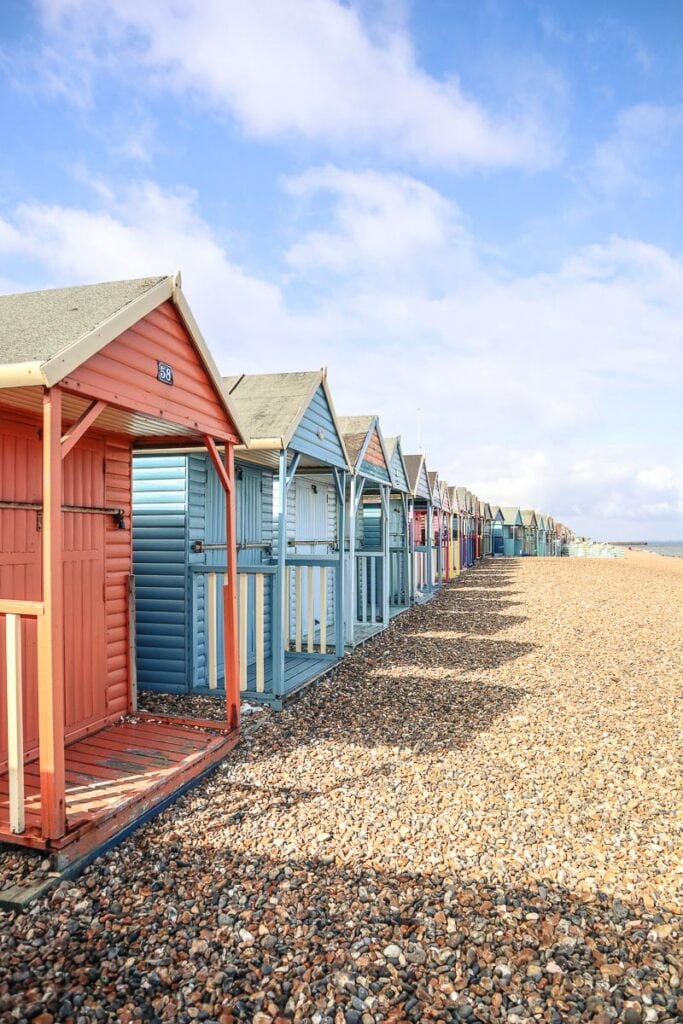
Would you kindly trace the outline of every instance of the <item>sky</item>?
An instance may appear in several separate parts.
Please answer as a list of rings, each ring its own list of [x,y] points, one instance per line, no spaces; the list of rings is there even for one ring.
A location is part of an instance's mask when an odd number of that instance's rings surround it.
[[[338,414],[378,413],[385,435],[400,434],[405,452],[424,449],[430,469],[492,502],[534,507],[571,525],[576,532],[601,539],[683,539],[683,3],[679,0],[477,0],[248,0],[2,0],[0,12],[0,293],[182,271],[183,289],[221,370],[227,374],[326,368]]]

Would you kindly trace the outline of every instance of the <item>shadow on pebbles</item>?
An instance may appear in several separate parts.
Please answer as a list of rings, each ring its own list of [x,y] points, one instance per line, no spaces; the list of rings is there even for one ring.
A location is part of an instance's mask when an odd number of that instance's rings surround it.
[[[264,714],[220,769],[150,824],[90,866],[78,880],[60,884],[21,915],[0,914],[0,1021],[165,1021],[344,1022],[417,1021],[672,1022],[682,1020],[683,864],[680,637],[683,633],[683,561],[641,556],[618,560],[502,560],[486,564],[444,588],[435,600],[395,620],[388,631],[346,659],[332,675],[281,714]],[[8,852],[0,854],[0,880],[40,869],[40,860]]]

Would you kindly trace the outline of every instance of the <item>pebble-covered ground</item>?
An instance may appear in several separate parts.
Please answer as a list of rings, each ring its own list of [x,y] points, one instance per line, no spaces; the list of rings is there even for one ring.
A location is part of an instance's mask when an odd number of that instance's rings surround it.
[[[63,883],[22,916],[0,915],[0,1021],[79,1021],[333,1022],[337,1024],[412,1021],[674,1022],[683,1020],[683,666],[683,560],[631,554],[625,560],[522,560],[490,562],[446,588],[436,600],[403,616],[382,636],[346,660],[333,676],[281,715],[266,714],[217,773],[143,830],[91,866],[77,882]],[[0,855],[0,876],[17,872],[16,855]]]

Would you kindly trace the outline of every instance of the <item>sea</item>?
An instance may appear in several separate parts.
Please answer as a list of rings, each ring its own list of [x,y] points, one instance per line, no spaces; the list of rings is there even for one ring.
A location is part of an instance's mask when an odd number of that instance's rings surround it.
[[[641,550],[651,552],[655,552],[662,555],[677,557],[683,557],[683,541],[649,541],[646,546],[642,546]]]

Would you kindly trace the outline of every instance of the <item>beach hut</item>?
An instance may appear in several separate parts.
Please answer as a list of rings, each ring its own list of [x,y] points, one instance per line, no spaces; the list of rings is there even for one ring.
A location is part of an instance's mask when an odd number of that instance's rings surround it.
[[[460,570],[463,571],[468,568],[468,540],[469,518],[467,500],[467,489],[459,486],[455,488],[455,502],[458,511],[459,527],[459,548]]]
[[[491,508],[492,521],[491,526],[492,554],[495,556],[503,556],[505,553],[505,545],[504,538],[505,534],[504,519],[504,515],[501,507],[494,504]]]
[[[346,604],[345,613],[347,646],[355,646],[387,627],[390,616],[389,588],[389,506],[392,481],[389,456],[376,415],[340,417],[339,422],[348,454],[350,469],[347,491],[348,547],[345,575]]]
[[[523,530],[523,554],[530,556],[537,556],[537,522],[536,513],[531,509],[522,509],[520,512],[522,518]]]
[[[467,554],[466,559],[468,568],[474,565],[476,554],[476,538],[475,497],[470,490],[466,490],[465,494],[467,522],[467,530],[466,534],[467,540]]]
[[[502,506],[498,509],[502,517],[503,531],[503,554],[508,557],[522,555],[524,548],[524,528],[520,509],[516,507]]]
[[[491,556],[493,552],[492,539],[492,535],[493,519],[491,505],[487,502],[481,501],[482,531],[482,535],[483,557],[487,557]]]
[[[548,554],[547,541],[547,518],[544,514],[538,513],[537,516],[537,555],[543,557]]]
[[[236,482],[239,668],[240,696],[280,709],[286,699],[330,670],[343,654],[343,563],[342,546],[346,456],[324,370],[293,373],[242,375],[223,378],[223,387],[250,440],[236,450]],[[140,687],[167,692],[222,695],[225,684],[225,665],[220,655],[221,583],[226,571],[224,497],[207,452],[156,453],[137,456],[134,471],[134,513],[140,526],[135,543],[139,677]],[[170,672],[164,650],[175,650],[175,662]],[[160,575],[159,563],[174,568]]]
[[[58,867],[79,859],[160,808],[223,757],[238,738],[239,695],[237,686],[235,524],[233,453],[243,435],[176,275],[0,296],[0,750],[0,840],[48,851]],[[222,637],[229,681],[224,723],[136,714],[136,682],[131,517],[132,449],[145,445],[206,447],[227,496],[226,529],[229,540]]]
[[[391,618],[409,608],[411,603],[411,572],[412,568],[410,542],[410,519],[409,504],[410,488],[407,469],[399,436],[385,438],[385,443],[390,462],[391,484],[389,507],[389,552],[390,562],[389,585],[389,613]]]
[[[434,583],[433,566],[434,562],[432,493],[424,454],[405,455],[410,491],[409,508],[411,527],[411,545],[413,556],[412,582],[413,586],[413,602],[424,603],[434,596]]]
[[[442,535],[443,514],[440,483],[437,471],[428,471],[428,477],[431,493],[432,517],[432,535],[433,539],[432,550],[432,571],[435,588],[440,588],[443,580],[444,550]]]
[[[453,555],[452,525],[453,513],[450,501],[450,489],[445,481],[440,481],[440,495],[442,515],[441,533],[442,555],[442,579],[449,580],[454,576]]]
[[[461,572],[461,518],[458,503],[457,488],[453,486],[448,486],[448,494],[451,511],[451,558],[453,575],[457,577]]]

